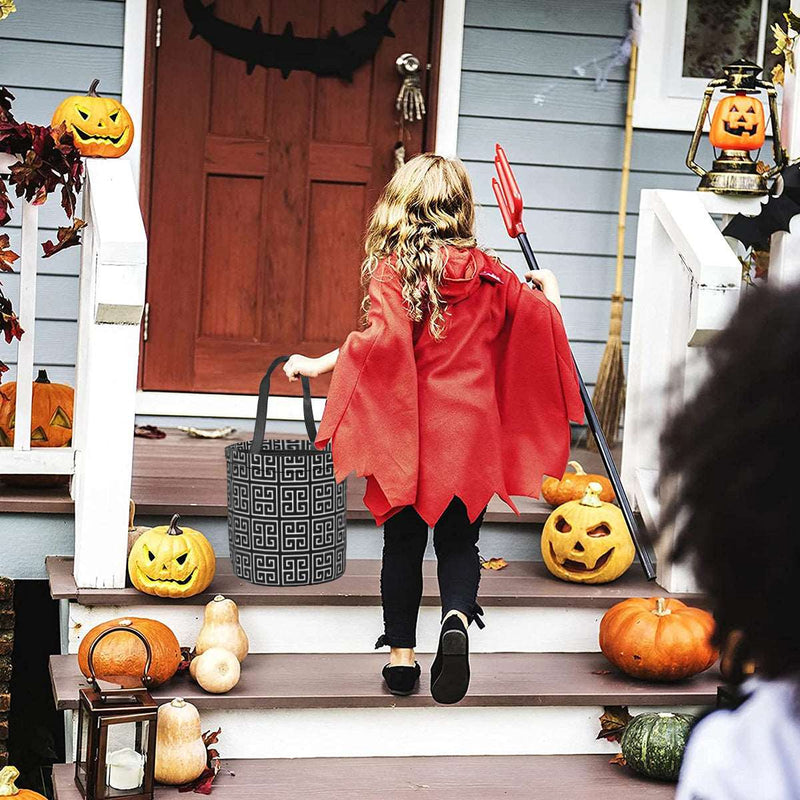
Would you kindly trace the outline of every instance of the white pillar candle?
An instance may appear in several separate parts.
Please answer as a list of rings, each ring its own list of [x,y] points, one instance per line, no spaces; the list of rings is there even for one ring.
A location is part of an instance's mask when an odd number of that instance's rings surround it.
[[[123,748],[109,754],[106,762],[107,774],[107,783],[111,788],[119,790],[130,790],[138,788],[143,783],[145,756],[130,748]]]

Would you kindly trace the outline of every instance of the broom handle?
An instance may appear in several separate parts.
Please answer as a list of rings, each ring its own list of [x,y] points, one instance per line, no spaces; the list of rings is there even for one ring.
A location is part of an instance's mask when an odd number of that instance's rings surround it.
[[[621,510],[647,580],[653,580],[656,574],[653,563],[648,552],[640,540],[640,532],[609,446],[577,364],[573,356],[573,362],[589,427],[596,441],[601,458],[620,505]],[[500,181],[493,179],[492,184],[505,225],[510,236],[518,241],[530,270],[538,270],[539,266],[522,223],[522,198],[504,151],[498,143],[496,147],[495,163]]]
[[[631,43],[626,108],[624,147],[618,213],[616,264],[614,294],[616,298],[622,299],[624,261],[624,252],[626,225],[626,218],[633,134],[633,108],[638,58],[638,48],[635,40]]]

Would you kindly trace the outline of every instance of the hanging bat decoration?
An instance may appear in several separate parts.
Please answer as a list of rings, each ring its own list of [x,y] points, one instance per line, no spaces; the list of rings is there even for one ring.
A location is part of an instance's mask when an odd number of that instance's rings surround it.
[[[279,69],[285,79],[293,71],[309,71],[320,76],[337,76],[350,82],[355,71],[374,56],[384,37],[395,37],[389,26],[392,14],[399,0],[387,0],[378,13],[364,12],[365,22],[363,26],[342,36],[332,27],[326,38],[299,37],[294,35],[292,23],[288,21],[281,35],[264,32],[261,17],[257,17],[250,30],[218,18],[214,14],[214,2],[206,6],[201,0],[184,0],[184,9],[192,24],[191,39],[199,35],[215,49],[246,63],[248,75],[252,73],[256,66]]]
[[[737,239],[747,247],[758,249],[767,249],[771,234],[781,230],[789,232],[791,219],[800,212],[800,163],[794,163],[782,169],[774,183],[766,203],[762,204],[759,214],[755,216],[746,216],[740,213],[735,215],[723,230],[723,235]]]

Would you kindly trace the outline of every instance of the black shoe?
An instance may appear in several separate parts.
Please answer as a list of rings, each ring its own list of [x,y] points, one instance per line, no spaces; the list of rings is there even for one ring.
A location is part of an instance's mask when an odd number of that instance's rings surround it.
[[[417,661],[413,667],[409,666],[399,665],[395,666],[387,664],[383,667],[382,674],[385,682],[389,690],[393,695],[402,696],[407,696],[411,694],[417,686],[420,676],[421,669]]]
[[[456,614],[447,617],[442,624],[437,654],[431,668],[431,693],[435,701],[442,704],[451,704],[459,702],[465,695],[470,683],[469,648],[467,630],[462,621]]]

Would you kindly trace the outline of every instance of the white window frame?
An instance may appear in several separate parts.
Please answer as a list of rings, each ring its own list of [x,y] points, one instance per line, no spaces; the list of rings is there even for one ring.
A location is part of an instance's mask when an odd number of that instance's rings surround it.
[[[682,72],[686,18],[688,0],[644,0],[642,4],[639,55],[633,116],[634,127],[652,129],[692,131],[695,126],[702,96],[708,81],[702,78],[684,78]],[[762,54],[766,45],[768,0],[761,0],[761,22],[759,32],[757,53]]]

